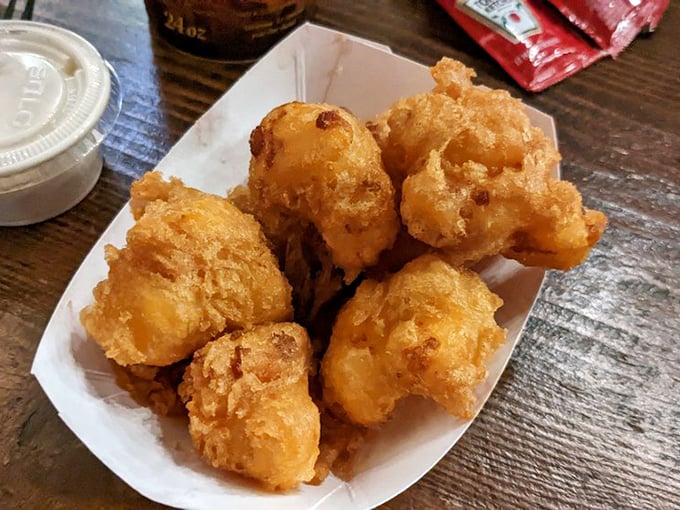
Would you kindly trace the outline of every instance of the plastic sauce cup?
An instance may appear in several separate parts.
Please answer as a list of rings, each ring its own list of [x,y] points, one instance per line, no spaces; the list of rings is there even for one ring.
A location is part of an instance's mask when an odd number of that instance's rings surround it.
[[[120,111],[122,98],[119,81],[113,69],[85,39],[65,29],[37,22],[8,20],[0,22],[0,226],[15,226],[36,223],[53,217],[73,207],[89,193],[99,178],[103,162],[98,148],[115,122]]]

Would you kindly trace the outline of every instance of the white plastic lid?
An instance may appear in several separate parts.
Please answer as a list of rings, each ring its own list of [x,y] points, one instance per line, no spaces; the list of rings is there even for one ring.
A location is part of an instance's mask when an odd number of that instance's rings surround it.
[[[102,115],[109,100],[111,81],[108,67],[96,49],[83,38],[65,29],[37,22],[8,20],[0,22],[0,193],[35,185],[53,177],[68,168],[52,165],[40,165],[71,147],[92,131]]]

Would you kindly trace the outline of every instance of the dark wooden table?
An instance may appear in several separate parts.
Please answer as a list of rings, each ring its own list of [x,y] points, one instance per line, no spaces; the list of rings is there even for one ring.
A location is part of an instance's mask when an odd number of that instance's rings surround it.
[[[605,60],[541,94],[526,94],[431,1],[384,0],[367,2],[319,2],[315,21],[392,46],[394,51],[428,65],[448,54],[477,69],[480,83],[506,89],[556,118],[563,158],[563,176],[581,188],[586,205],[603,210],[609,217],[609,227],[586,264],[568,273],[551,272],[530,319],[522,341],[488,404],[464,437],[436,467],[416,485],[384,506],[389,509],[458,508],[679,508],[680,486],[680,269],[680,61],[677,34],[680,29],[680,3],[672,2],[657,33],[637,40],[616,61]],[[93,243],[127,200],[130,183],[157,162],[189,126],[241,75],[245,68],[193,59],[151,39],[142,0],[128,1],[38,0],[34,19],[67,27],[87,37],[117,69],[126,92],[122,113],[104,148],[105,167],[98,185],[79,206],[53,220],[25,228],[0,228],[0,507],[6,509],[159,508],[124,484],[93,456],[65,426],[29,372],[36,345],[61,293]]]

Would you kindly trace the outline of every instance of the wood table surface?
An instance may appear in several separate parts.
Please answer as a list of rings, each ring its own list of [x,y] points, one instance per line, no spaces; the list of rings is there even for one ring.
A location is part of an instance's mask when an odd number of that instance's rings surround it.
[[[479,83],[505,89],[556,118],[564,176],[580,188],[586,205],[606,212],[610,225],[586,263],[569,272],[550,272],[519,345],[486,407],[455,447],[418,483],[383,506],[388,509],[483,508],[592,508],[625,509],[680,508],[680,357],[677,350],[680,333],[680,74],[680,2],[672,2],[657,32],[634,42],[617,60],[606,59],[540,94],[524,93],[433,1],[381,0],[367,2],[318,1],[315,22],[387,44],[396,52],[429,66],[446,54],[476,68]],[[135,492],[107,469],[65,426],[29,371],[41,334],[63,290],[93,244],[127,200],[131,181],[153,167],[187,129],[247,68],[200,60],[180,53],[150,36],[143,0],[38,0],[33,19],[69,28],[91,41],[119,72],[125,95],[121,116],[104,145],[105,166],[100,181],[84,201],[60,217],[32,226],[0,230],[0,509],[163,508]]]

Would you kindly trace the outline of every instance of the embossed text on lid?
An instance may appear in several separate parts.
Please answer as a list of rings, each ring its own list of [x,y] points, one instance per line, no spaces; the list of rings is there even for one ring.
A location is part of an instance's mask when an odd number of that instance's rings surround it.
[[[54,172],[65,170],[53,166],[47,171],[39,165],[68,149],[93,130],[108,102],[110,89],[110,75],[105,63],[95,48],[81,37],[67,30],[45,24],[26,21],[0,21],[0,133],[0,192],[38,183],[53,176]]]

